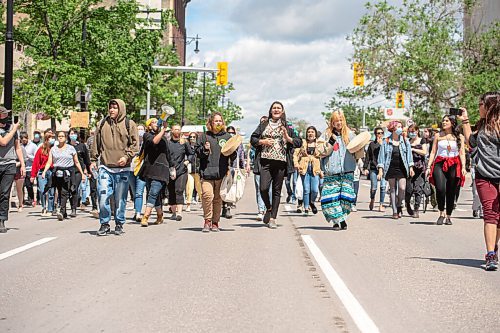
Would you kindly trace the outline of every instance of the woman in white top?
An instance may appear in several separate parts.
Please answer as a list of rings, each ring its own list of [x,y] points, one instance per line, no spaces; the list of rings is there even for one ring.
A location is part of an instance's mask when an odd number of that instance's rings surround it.
[[[464,137],[458,132],[456,118],[445,114],[442,121],[442,129],[439,133],[435,135],[431,152],[428,163],[427,174],[431,183],[436,187],[436,196],[440,213],[437,223],[439,225],[445,224],[452,225],[451,217],[455,204],[455,198],[458,185],[463,186],[466,172],[465,165],[465,150]]]
[[[58,220],[62,221],[65,218],[67,218],[66,205],[72,187],[76,186],[75,166],[82,176],[82,180],[85,181],[86,177],[80,165],[75,148],[71,145],[67,144],[67,133],[63,131],[59,131],[57,134],[58,145],[51,148],[47,163],[41,177],[45,179],[47,170],[53,165],[52,182],[51,187],[56,187],[58,193],[61,199],[61,204],[59,212],[57,214]]]

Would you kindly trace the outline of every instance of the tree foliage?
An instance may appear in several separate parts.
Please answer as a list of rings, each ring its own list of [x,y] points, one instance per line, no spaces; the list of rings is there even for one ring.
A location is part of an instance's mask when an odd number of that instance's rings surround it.
[[[347,124],[352,127],[359,129],[363,126],[363,113],[365,113],[365,126],[372,128],[380,124],[383,119],[383,114],[378,107],[364,106],[362,103],[365,98],[369,97],[365,90],[357,88],[347,88],[345,89],[338,89],[327,105],[328,110],[330,111],[322,113],[326,120],[329,121],[332,112],[339,109],[343,111]]]
[[[367,13],[361,19],[358,25],[348,37],[352,43],[354,51],[351,61],[363,63],[365,75],[365,85],[361,90],[368,96],[382,95],[393,101],[397,90],[405,92],[407,104],[411,104],[412,113],[421,125],[427,125],[439,122],[443,113],[447,108],[456,106],[461,102],[470,108],[474,118],[477,107],[477,97],[482,91],[498,89],[499,64],[498,45],[498,24],[484,34],[473,34],[470,40],[464,41],[462,16],[471,9],[475,1],[449,0],[442,1],[412,0],[404,0],[401,6],[390,6],[387,1],[366,4]],[[334,106],[343,94],[336,95]]]
[[[31,1],[16,1],[15,6],[16,13],[23,17],[15,28],[15,40],[24,46],[26,56],[20,69],[15,71],[14,110],[45,114],[60,120],[67,116],[68,112],[78,107],[74,93],[89,86],[92,94],[88,109],[97,121],[107,110],[106,104],[110,98],[122,98],[127,105],[127,112],[133,119],[140,119],[140,110],[146,108],[147,85],[149,72],[151,87],[151,108],[158,110],[165,103],[173,105],[180,116],[182,93],[182,75],[171,71],[167,72],[151,69],[155,63],[163,65],[180,65],[179,59],[171,47],[163,45],[161,41],[163,31],[135,29],[138,25],[145,22],[137,17],[139,6],[135,1],[118,0],[115,5],[108,8],[104,7],[99,0],[35,0]],[[214,80],[206,80],[210,98],[207,110],[223,110],[231,120],[241,118],[240,108],[232,102],[223,107],[218,105],[221,96],[235,89],[232,85],[222,89],[216,89]],[[199,106],[192,101],[198,101],[198,94],[192,94],[187,100],[186,115],[187,123],[194,123],[198,116]],[[187,74],[186,89],[191,91],[200,85],[196,74]],[[162,11],[162,25],[164,30],[169,23],[176,24],[171,10]],[[83,39],[84,26],[87,33]]]

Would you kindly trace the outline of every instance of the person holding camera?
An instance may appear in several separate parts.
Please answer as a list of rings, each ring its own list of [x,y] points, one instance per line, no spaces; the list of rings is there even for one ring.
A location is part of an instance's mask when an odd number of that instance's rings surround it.
[[[434,136],[432,148],[429,158],[426,174],[429,178],[430,183],[434,185],[436,189],[436,196],[440,215],[436,223],[438,225],[446,224],[447,225],[452,225],[451,216],[455,206],[455,199],[458,186],[464,186],[466,172],[465,163],[465,147],[464,136],[458,133],[456,116],[446,115],[442,119],[442,130]]]
[[[462,122],[464,132],[465,140],[474,150],[473,158],[475,166],[475,182],[483,210],[484,222],[484,236],[486,245],[485,268],[488,271],[493,271],[498,269],[498,245],[500,237],[500,210],[499,206],[500,198],[500,156],[498,152],[500,151],[500,92],[488,92],[481,96],[479,103],[479,109],[480,119],[476,126],[476,131],[472,132],[466,108],[462,108],[462,114],[458,117]]]

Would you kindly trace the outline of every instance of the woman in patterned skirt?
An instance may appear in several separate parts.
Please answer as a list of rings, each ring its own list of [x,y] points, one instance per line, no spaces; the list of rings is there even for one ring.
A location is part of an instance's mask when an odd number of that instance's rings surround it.
[[[321,205],[323,213],[327,221],[333,223],[333,230],[343,230],[347,229],[346,219],[350,213],[356,197],[353,185],[354,173],[356,166],[356,161],[354,155],[347,150],[347,146],[354,135],[347,126],[343,112],[339,110],[332,112],[328,127],[322,136],[322,141],[324,141],[323,160],[324,182],[321,194]]]

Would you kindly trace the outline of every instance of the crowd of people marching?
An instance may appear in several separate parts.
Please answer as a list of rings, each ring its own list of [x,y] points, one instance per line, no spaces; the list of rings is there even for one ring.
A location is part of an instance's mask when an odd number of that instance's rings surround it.
[[[484,234],[486,246],[486,270],[496,270],[498,266],[498,244],[500,236],[500,214],[499,210],[500,188],[500,93],[491,91],[479,99],[479,121],[472,127],[465,107],[455,115],[444,115],[439,131],[428,127],[422,130],[413,122],[391,121],[386,128],[376,127],[373,132],[374,138],[370,143],[370,133],[357,134],[355,129],[349,127],[341,109],[332,112],[326,129],[321,133],[313,125],[307,128],[302,139],[287,120],[284,105],[275,101],[251,135],[249,149],[233,139],[237,137],[236,128],[226,125],[222,113],[212,113],[207,121],[206,131],[183,136],[179,124],[169,129],[160,119],[152,118],[138,125],[127,117],[125,104],[120,98],[109,101],[107,117],[101,120],[85,142],[78,129],[71,128],[68,132],[48,129],[43,132],[35,131],[31,142],[26,132],[18,132],[19,124],[7,124],[8,111],[0,108],[0,233],[5,233],[11,199],[11,188],[15,182],[18,212],[26,205],[40,205],[42,217],[53,216],[61,221],[77,216],[78,207],[91,205],[91,215],[100,220],[99,237],[111,232],[110,222],[114,217],[116,236],[123,233],[127,200],[129,193],[134,206],[134,220],[146,228],[150,223],[161,224],[164,220],[164,203],[168,201],[171,220],[181,221],[198,197],[203,209],[203,232],[219,232],[221,217],[230,218],[234,202],[224,202],[221,192],[236,168],[248,174],[253,170],[256,193],[257,219],[276,230],[283,183],[286,185],[287,203],[296,204],[297,213],[308,215],[318,213],[318,201],[325,219],[337,231],[347,229],[349,213],[356,210],[360,176],[365,175],[371,182],[368,209],[385,212],[385,196],[389,194],[392,219],[400,219],[406,211],[410,217],[418,218],[423,205],[430,204],[438,208],[437,225],[453,225],[452,218],[467,172],[471,173],[474,197],[473,216],[484,218]],[[229,142],[237,144],[228,150]],[[67,200],[72,211],[67,213]],[[155,220],[150,219],[155,210]]]

